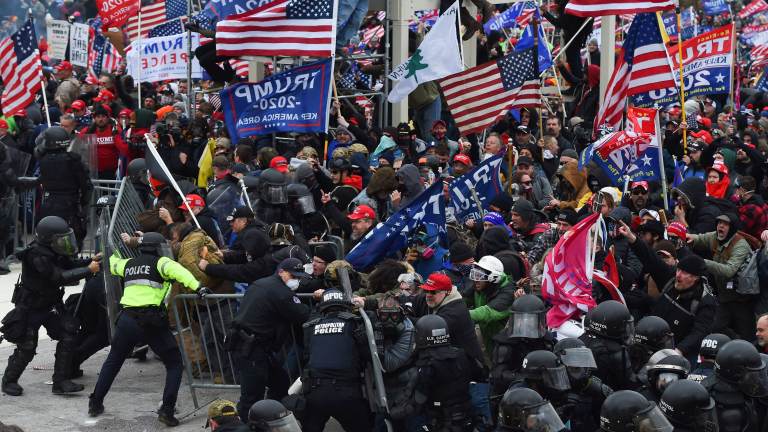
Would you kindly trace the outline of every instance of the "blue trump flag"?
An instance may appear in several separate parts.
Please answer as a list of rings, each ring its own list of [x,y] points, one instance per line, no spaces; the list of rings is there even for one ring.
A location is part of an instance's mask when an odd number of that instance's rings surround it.
[[[480,220],[483,215],[482,210],[487,209],[490,202],[501,192],[502,188],[500,177],[500,168],[504,160],[504,153],[489,158],[467,173],[456,179],[452,182],[449,189],[452,203],[455,210],[456,219],[462,223],[468,219]],[[482,207],[478,208],[477,202],[472,194],[473,189]]]
[[[543,26],[539,26],[539,38],[538,51],[539,71],[540,73],[552,67],[553,63],[552,60],[552,56],[548,47],[544,33]],[[520,37],[517,44],[515,46],[515,51],[521,51],[533,47],[534,43],[533,30],[533,26],[529,25],[523,32]]]
[[[514,4],[500,14],[493,17],[487,22],[483,26],[485,34],[490,34],[495,31],[500,31],[507,28],[513,28],[518,26],[518,18],[525,9],[535,9],[534,13],[537,19],[540,19],[538,7],[531,1],[523,1]]]
[[[729,12],[730,10],[728,3],[724,0],[702,0],[702,6],[704,14],[712,16],[721,14],[725,12]]]
[[[410,204],[391,215],[386,221],[378,223],[347,255],[345,259],[357,270],[361,271],[375,264],[386,257],[394,254],[408,245],[410,238],[421,226],[425,226],[429,232],[437,232],[441,239],[445,239],[445,229],[446,221],[442,182],[436,182],[413,200]]]
[[[226,125],[230,135],[234,140],[251,136],[280,132],[324,132],[326,128],[326,119],[331,82],[332,58],[304,65],[269,77],[257,83],[241,83],[223,89],[220,94]]]
[[[583,151],[579,161],[579,169],[581,169],[591,161],[595,162],[611,180],[614,185],[620,185],[624,176],[629,176],[631,180],[650,179],[653,175],[653,166],[658,167],[658,157],[653,158],[658,152],[658,147],[651,147],[650,139],[647,134],[639,134],[632,132],[619,131],[610,133],[601,138],[596,142],[590,145]],[[646,171],[646,167],[651,168]]]
[[[202,10],[201,15],[207,18],[215,24],[218,21],[226,19],[230,15],[243,13],[255,9],[275,0],[210,0]]]

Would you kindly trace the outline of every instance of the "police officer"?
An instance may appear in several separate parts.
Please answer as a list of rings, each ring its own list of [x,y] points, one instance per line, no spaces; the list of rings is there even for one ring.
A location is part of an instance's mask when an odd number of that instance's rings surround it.
[[[248,414],[248,423],[250,430],[260,432],[302,432],[302,431],[292,413],[279,402],[271,399],[266,399],[257,402],[252,405]]]
[[[634,340],[629,350],[633,370],[638,373],[648,361],[653,353],[666,348],[674,348],[674,336],[671,331],[668,323],[663,319],[657,316],[650,315],[642,318],[638,323],[635,329]]]
[[[36,227],[36,239],[30,246],[17,254],[22,263],[20,282],[16,285],[11,299],[19,313],[25,315],[25,320],[21,320],[17,332],[19,336],[14,352],[9,358],[2,380],[2,391],[11,396],[20,396],[24,390],[18,383],[19,378],[36,353],[39,327],[44,326],[51,339],[58,340],[55,356],[52,393],[59,394],[83,391],[84,387],[69,380],[75,353],[77,324],[71,316],[65,313],[62,301],[64,291],[61,287],[96,273],[100,270],[100,255],[91,260],[77,260],[72,257],[78,252],[77,243],[73,230],[64,219],[57,216],[49,216],[42,219]]]
[[[647,383],[643,388],[641,392],[648,400],[658,402],[665,389],[673,382],[686,379],[690,369],[690,362],[679,354],[666,356],[647,368]]]
[[[321,432],[330,417],[334,417],[347,432],[370,430],[372,426],[369,406],[362,394],[363,381],[362,377],[366,362],[371,358],[363,324],[359,316],[352,314],[352,302],[338,289],[328,289],[323,292],[322,301],[318,307],[321,316],[304,324],[304,342],[307,364],[302,381],[302,387],[306,400],[306,410],[302,423],[306,432]]]
[[[511,314],[506,327],[493,338],[495,344],[491,355],[492,365],[490,376],[490,400],[493,413],[496,413],[501,397],[516,378],[516,373],[520,370],[523,360],[528,353],[537,350],[546,350],[551,351],[555,342],[550,333],[547,332],[546,321],[546,309],[544,303],[538,296],[528,294],[516,299],[511,308]]]
[[[715,403],[707,391],[700,383],[687,379],[673,382],[664,390],[659,405],[662,412],[674,427],[675,432],[684,432],[705,431],[718,432],[717,415],[715,411]]]
[[[600,431],[607,432],[645,432],[649,431],[660,432],[673,432],[673,427],[656,404],[647,400],[639,393],[629,390],[622,390],[611,394],[606,400],[601,408]]]
[[[140,254],[137,258],[123,259],[114,254],[109,260],[110,273],[124,279],[124,290],[120,303],[123,309],[118,318],[109,354],[102,367],[99,377],[89,401],[89,415],[95,417],[104,412],[103,401],[126,358],[131,354],[134,346],[143,340],[161,359],[166,369],[166,380],[158,420],[169,426],[175,426],[180,423],[174,416],[174,410],[182,376],[182,360],[178,345],[169,327],[164,301],[171,287],[172,280],[178,282],[189,290],[197,292],[200,297],[210,292],[207,288],[201,288],[199,283],[191,273],[178,263],[161,254],[167,249],[166,239],[160,234],[155,232],[147,232],[140,237],[138,247]]]
[[[225,342],[227,350],[232,351],[232,356],[239,374],[241,395],[238,407],[242,420],[247,421],[247,412],[251,405],[264,398],[265,388],[269,387],[269,397],[273,399],[281,399],[287,395],[289,380],[279,353],[285,341],[289,339],[292,325],[305,323],[309,316],[309,307],[303,304],[293,291],[299,287],[300,279],[308,276],[303,270],[303,263],[295,258],[287,258],[280,263],[274,275],[259,279],[250,285],[246,292],[239,309],[232,322],[232,326]]]
[[[514,388],[506,391],[501,401],[499,408],[498,425],[497,432],[536,432],[541,431],[558,432],[566,429],[562,421],[550,403],[545,400],[534,390],[527,388]]]
[[[416,357],[415,364],[418,369],[418,377],[414,395],[415,403],[424,408],[429,419],[429,431],[464,432],[473,431],[472,406],[468,390],[471,378],[476,372],[471,369],[476,367],[462,349],[451,345],[451,339],[446,321],[437,314],[422,316],[416,323]]]
[[[608,300],[599,304],[588,312],[585,323],[585,333],[580,338],[593,353],[598,367],[593,373],[607,385],[615,390],[631,388],[636,386],[636,377],[632,370],[627,346],[633,341],[634,331],[634,321],[627,307],[622,303],[612,300]]]
[[[78,154],[68,152],[70,141],[69,134],[62,127],[50,127],[43,132],[44,147],[45,151],[39,161],[40,174],[39,179],[44,193],[39,214],[41,218],[52,215],[59,216],[67,222],[74,232],[79,245],[81,245],[87,230],[86,212],[90,201],[93,188],[86,167]]]
[[[702,383],[716,403],[717,408],[718,422],[721,428],[726,431],[757,431],[766,420],[765,404],[762,403],[768,394],[768,384],[765,372],[765,363],[755,347],[747,341],[741,340],[733,340],[722,347],[717,354],[715,362],[715,375],[706,379]]]
[[[259,178],[259,197],[257,207],[255,212],[257,217],[267,225],[276,222],[290,220],[287,211],[288,198],[287,189],[287,180],[285,175],[273,167],[263,171]]]
[[[699,355],[700,361],[688,376],[687,379],[700,382],[714,375],[714,367],[715,359],[720,348],[732,340],[726,335],[719,333],[713,333],[706,336],[702,341],[699,351]]]
[[[552,352],[543,350],[537,350],[529,353],[523,360],[521,369],[518,375],[521,379],[512,384],[511,388],[524,387],[531,388],[553,404],[561,418],[570,420],[571,408],[567,403],[567,392],[571,389],[567,371],[557,355]]]
[[[581,340],[574,338],[566,338],[557,342],[553,350],[566,368],[571,388],[568,392],[566,397],[570,412],[570,424],[572,430],[595,431],[599,424],[600,408],[605,399],[614,391],[603,383],[600,379],[592,375],[597,366],[592,352]]]

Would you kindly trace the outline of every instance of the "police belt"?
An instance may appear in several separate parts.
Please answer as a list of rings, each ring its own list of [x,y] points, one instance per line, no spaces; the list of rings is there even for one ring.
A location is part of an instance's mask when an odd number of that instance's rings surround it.
[[[361,384],[361,379],[343,378],[325,378],[311,377],[310,375],[309,382],[310,385],[319,386],[327,385],[340,386],[349,386],[356,387]]]

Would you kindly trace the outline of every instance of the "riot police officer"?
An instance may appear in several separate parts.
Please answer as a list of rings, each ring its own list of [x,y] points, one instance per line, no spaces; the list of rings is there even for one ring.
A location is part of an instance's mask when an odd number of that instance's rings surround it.
[[[567,392],[571,389],[567,371],[557,355],[552,352],[543,350],[537,350],[529,353],[523,360],[521,369],[518,375],[521,379],[512,384],[511,388],[526,387],[534,390],[554,405],[560,417],[568,421],[572,412],[571,407],[567,403]]]
[[[122,365],[139,341],[144,341],[161,359],[166,369],[166,379],[162,404],[158,412],[158,420],[169,426],[175,426],[180,423],[174,416],[174,410],[183,372],[181,354],[176,341],[169,327],[164,301],[173,281],[178,282],[191,291],[196,291],[200,297],[210,292],[207,288],[201,287],[194,275],[178,263],[162,254],[168,249],[165,238],[161,234],[154,232],[146,232],[139,240],[140,256],[126,260],[114,255],[109,259],[109,269],[112,275],[124,278],[124,290],[120,303],[123,309],[118,318],[109,355],[102,366],[99,377],[89,401],[89,415],[93,417],[100,415],[104,410],[103,401]]]
[[[493,413],[497,413],[497,408],[502,396],[516,377],[516,373],[520,370],[523,360],[528,353],[538,350],[546,350],[551,351],[554,345],[554,341],[546,326],[546,309],[544,303],[538,296],[528,294],[516,299],[511,308],[511,314],[506,327],[493,338],[495,344],[491,355],[492,365],[490,376],[490,400]]]
[[[634,372],[638,373],[648,361],[653,353],[666,348],[674,349],[674,336],[671,331],[669,324],[663,319],[657,316],[652,315],[641,318],[635,329],[634,339],[632,344],[629,348],[630,356]]]
[[[301,432],[301,429],[292,413],[279,402],[271,399],[264,399],[253,404],[250,409],[248,415],[248,423],[250,430],[260,432]]]
[[[704,380],[702,384],[709,392],[717,407],[718,423],[723,430],[757,431],[766,420],[765,404],[760,401],[768,396],[768,384],[765,372],[765,363],[755,347],[747,341],[741,340],[733,340],[722,347],[717,354],[715,362],[715,372],[713,376]]]
[[[690,369],[690,362],[685,358],[678,354],[665,356],[647,368],[647,383],[641,392],[648,400],[658,402],[665,389],[672,383],[676,381],[686,379]]]
[[[323,292],[322,301],[318,306],[321,316],[304,324],[304,342],[307,364],[302,381],[302,387],[306,402],[306,409],[302,424],[306,432],[321,432],[330,417],[334,417],[347,432],[370,430],[372,426],[369,406],[362,394],[363,382],[362,378],[366,363],[370,356],[363,324],[359,316],[352,314],[352,302],[338,289],[328,289]]]
[[[605,399],[614,391],[592,374],[597,367],[592,351],[580,340],[575,338],[566,338],[557,342],[553,350],[565,367],[567,372],[571,387],[566,396],[567,402],[570,412],[570,425],[572,430],[592,431],[597,429],[599,424],[600,408]]]
[[[83,391],[84,387],[69,380],[75,353],[77,324],[73,318],[65,312],[62,300],[64,291],[61,287],[96,273],[100,270],[100,255],[91,260],[78,260],[73,258],[78,251],[74,230],[59,216],[47,216],[37,224],[35,241],[28,247],[17,254],[22,263],[20,282],[16,285],[11,300],[16,306],[15,313],[24,317],[16,323],[14,331],[17,337],[11,337],[11,329],[4,327],[5,337],[17,345],[10,357],[2,379],[2,391],[11,396],[20,396],[24,390],[18,383],[19,378],[36,353],[39,327],[44,326],[51,339],[58,340],[55,356],[52,393],[59,394]]]
[[[634,334],[634,321],[627,307],[621,303],[613,300],[609,300],[601,303],[587,313],[585,324],[585,333],[580,338],[593,353],[598,367],[593,373],[607,385],[615,390],[632,388],[636,386],[636,377],[632,370],[627,346],[632,342]]]
[[[58,216],[64,219],[74,232],[79,245],[81,245],[87,230],[86,212],[90,201],[93,188],[86,167],[78,154],[68,152],[70,137],[66,130],[60,127],[50,127],[43,132],[45,154],[39,159],[40,181],[44,193],[39,214],[41,218],[52,215]]]
[[[257,207],[255,212],[258,219],[268,225],[274,222],[278,222],[290,220],[286,211],[288,202],[287,187],[287,180],[285,175],[272,167],[263,171],[260,176],[258,185],[259,197]]]
[[[500,403],[497,432],[530,432],[545,431],[558,432],[566,429],[564,424],[551,404],[545,400],[534,390],[527,388],[514,388],[506,391]]]
[[[731,338],[726,335],[719,333],[713,333],[706,336],[702,341],[699,351],[699,355],[700,361],[688,376],[687,379],[700,382],[714,375],[714,365],[717,354],[724,345],[731,341]]]
[[[655,403],[648,401],[639,393],[629,390],[622,390],[611,394],[606,400],[601,408],[600,431],[607,432],[644,432],[648,431],[661,432],[673,432],[673,427]]]
[[[700,383],[686,379],[673,382],[664,390],[659,405],[660,409],[674,427],[676,432],[690,432],[699,431],[718,432],[718,426],[714,400],[710,397],[708,392]]]
[[[422,317],[416,322],[416,357],[415,364],[418,369],[418,377],[414,395],[415,403],[424,408],[428,417],[431,431],[458,432],[473,431],[472,406],[468,390],[471,378],[478,372],[471,369],[476,367],[461,347],[451,346],[451,338],[446,321],[438,315],[430,314]]]

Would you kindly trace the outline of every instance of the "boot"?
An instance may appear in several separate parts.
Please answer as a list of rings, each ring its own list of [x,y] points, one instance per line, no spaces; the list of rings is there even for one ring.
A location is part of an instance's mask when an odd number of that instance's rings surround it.
[[[97,401],[94,397],[92,393],[89,397],[89,406],[88,413],[90,417],[96,417],[104,412],[104,407],[102,401]]]
[[[139,362],[143,362],[147,360],[148,348],[149,347],[143,347],[132,352],[132,354],[128,357],[135,359]]]
[[[174,411],[173,407],[169,408],[162,406],[158,411],[159,416],[158,417],[158,421],[168,426],[173,427],[179,425],[179,420],[175,418]]]
[[[52,392],[54,394],[62,394],[79,392],[84,390],[84,386],[80,384],[75,383],[67,379],[60,381],[53,383]]]
[[[2,392],[10,396],[21,396],[23,392],[23,388],[15,381],[10,381],[3,378],[2,381]]]
[[[9,358],[2,380],[2,392],[10,396],[20,396],[23,392],[23,388],[18,383],[19,378],[34,355],[33,351],[31,356],[27,351],[22,351],[17,348]]]

